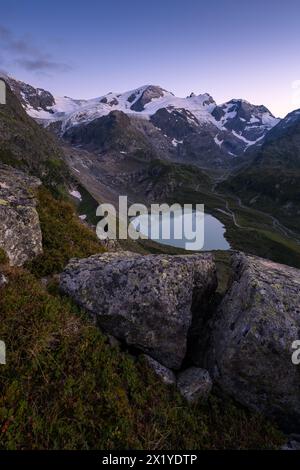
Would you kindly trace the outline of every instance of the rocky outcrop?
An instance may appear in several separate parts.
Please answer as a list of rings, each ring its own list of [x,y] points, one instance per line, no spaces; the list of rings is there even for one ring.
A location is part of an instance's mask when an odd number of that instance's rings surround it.
[[[146,88],[142,93],[140,97],[134,102],[130,109],[138,112],[144,110],[146,105],[154,99],[157,99],[164,96],[165,92],[168,93],[160,87],[158,86],[149,85]],[[136,99],[136,95],[131,95],[128,99],[129,103],[132,99]]]
[[[204,369],[196,367],[191,367],[178,374],[177,382],[177,386],[182,396],[190,403],[195,403],[201,400],[205,400],[208,396],[212,388],[212,381],[208,371]]]
[[[55,105],[55,100],[53,96],[50,92],[40,88],[35,88],[30,85],[20,81],[8,76],[4,76],[5,80],[9,85],[14,93],[17,97],[25,109],[28,108],[36,110],[42,110],[50,113],[52,112],[48,108]]]
[[[27,261],[33,258],[42,252],[42,236],[40,227],[38,214],[36,210],[36,201],[34,197],[34,190],[41,184],[39,180],[33,177],[28,176],[21,172],[8,166],[0,164],[0,246],[5,252],[9,260],[10,265],[17,266],[21,266]]]
[[[192,323],[192,313],[201,317],[210,296],[216,287],[215,265],[210,255],[175,256],[153,255],[143,256],[128,252],[121,253],[107,253],[93,256],[87,259],[71,261],[62,274],[60,283],[62,291],[74,298],[77,303],[89,311],[105,331],[148,354],[165,366],[174,369],[179,369],[186,354],[188,333]]]
[[[292,431],[300,428],[300,366],[292,364],[292,343],[300,337],[300,270],[255,257],[234,253],[233,262],[234,280],[217,313],[212,325],[212,335],[211,348],[207,355],[207,361],[214,380],[228,393],[245,406],[277,420],[283,427]]]

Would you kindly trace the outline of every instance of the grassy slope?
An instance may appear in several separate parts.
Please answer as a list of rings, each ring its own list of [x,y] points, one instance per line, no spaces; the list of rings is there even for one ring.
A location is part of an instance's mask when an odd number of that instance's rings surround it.
[[[300,245],[295,242],[292,238],[285,236],[276,229],[272,224],[272,220],[267,216],[253,209],[240,207],[235,198],[229,194],[223,193],[221,197],[213,191],[209,179],[199,180],[201,184],[195,185],[191,176],[189,185],[182,184],[182,175],[179,179],[180,184],[174,185],[173,191],[169,193],[166,202],[172,203],[177,202],[181,204],[188,203],[204,203],[206,212],[215,216],[224,223],[226,230],[226,237],[231,244],[233,249],[240,250],[279,262],[300,268]],[[217,210],[227,211],[225,200],[227,200],[230,209],[234,212],[238,224],[247,228],[242,229],[235,226],[231,217]],[[194,177],[198,178],[198,173],[194,172]]]
[[[43,254],[39,256],[26,266],[37,276],[45,276],[61,272],[70,258],[83,257],[87,257],[98,252],[104,252],[103,248],[93,231],[89,229],[86,225],[80,222],[75,214],[74,206],[70,203],[60,199],[54,199],[50,192],[46,188],[41,187],[38,192],[38,203],[37,208],[39,215],[43,238]]]
[[[222,184],[221,190],[240,196],[246,204],[274,215],[278,219],[289,228],[300,233],[300,217],[297,213],[300,202],[300,169],[285,169],[281,167],[261,167],[256,168],[252,167],[248,168],[234,175]]]
[[[64,183],[70,179],[69,172],[63,158],[62,151],[56,142],[55,138],[26,114],[20,103],[7,86],[7,104],[0,106],[0,162],[22,169],[40,178],[52,191],[57,193],[64,192]]]
[[[7,344],[7,366],[1,367],[0,396],[0,448],[5,449],[102,449],[132,448],[159,449],[268,448],[277,446],[282,442],[282,438],[275,428],[258,415],[250,414],[226,399],[213,395],[206,405],[188,406],[174,388],[165,386],[159,382],[141,358],[134,359],[128,352],[109,346],[107,339],[68,298],[60,296],[54,281],[46,287],[28,270],[13,269],[2,265],[1,269],[9,279],[9,284],[0,289],[0,336]],[[93,233],[76,219],[70,205],[52,197],[47,190],[41,189],[39,196],[39,211],[45,246],[45,255],[27,267],[37,276],[58,272],[71,256],[82,256],[102,250]],[[224,273],[228,269],[226,257],[220,260]],[[0,263],[6,263],[3,256]]]

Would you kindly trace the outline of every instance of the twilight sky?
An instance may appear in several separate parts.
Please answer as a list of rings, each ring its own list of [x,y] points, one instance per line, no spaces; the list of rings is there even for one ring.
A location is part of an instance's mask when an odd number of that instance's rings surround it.
[[[0,68],[18,78],[34,85],[47,89],[57,95],[67,95],[76,98],[91,98],[112,91],[122,92],[145,84],[160,85],[179,96],[185,96],[193,91],[197,94],[207,92],[219,103],[235,98],[244,98],[255,104],[265,104],[275,115],[282,116],[300,106],[300,0],[211,0],[205,1],[197,0],[111,0],[107,1],[85,0],[0,0]]]

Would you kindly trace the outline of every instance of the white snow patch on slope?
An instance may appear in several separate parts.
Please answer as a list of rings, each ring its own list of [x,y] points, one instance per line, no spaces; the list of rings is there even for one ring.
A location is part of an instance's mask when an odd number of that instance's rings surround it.
[[[182,144],[183,142],[183,140],[176,140],[175,137],[172,141],[172,145],[175,147],[179,146],[178,145],[178,144]]]
[[[218,136],[217,134],[214,138],[214,140],[217,146],[218,145],[220,147],[222,146],[223,142],[223,140],[219,140],[218,137]]]
[[[73,190],[68,193],[73,196],[75,198],[81,201],[82,199],[82,197],[79,191],[75,190]]]

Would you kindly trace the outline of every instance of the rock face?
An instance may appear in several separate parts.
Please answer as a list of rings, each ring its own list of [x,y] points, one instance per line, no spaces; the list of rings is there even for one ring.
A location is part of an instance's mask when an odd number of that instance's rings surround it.
[[[21,266],[28,260],[33,258],[42,252],[42,236],[40,227],[38,214],[36,210],[36,203],[33,191],[41,184],[39,180],[33,177],[30,177],[19,171],[8,166],[0,164],[0,246],[6,253],[11,266]]]
[[[291,359],[293,351],[291,343],[300,338],[300,274],[299,270],[258,258],[241,254],[233,254],[233,264],[235,278],[217,313],[212,325],[212,339],[211,348],[207,356],[209,367],[214,379],[224,391],[249,408],[276,419],[283,428],[291,431],[299,429],[300,423],[300,367],[293,364]]]
[[[74,298],[77,303],[88,310],[96,319],[100,326],[110,334],[143,351],[167,367],[179,370],[186,353],[188,332],[192,322],[192,311],[200,315],[204,313],[204,308],[217,283],[214,263],[210,255],[173,256],[153,255],[143,256],[128,252],[121,253],[107,253],[80,260],[72,260],[61,275],[61,290]]]
[[[191,367],[178,374],[177,382],[177,386],[179,390],[182,395],[188,402],[193,403],[207,398],[212,388],[212,381],[208,371],[204,369],[195,367]]]

